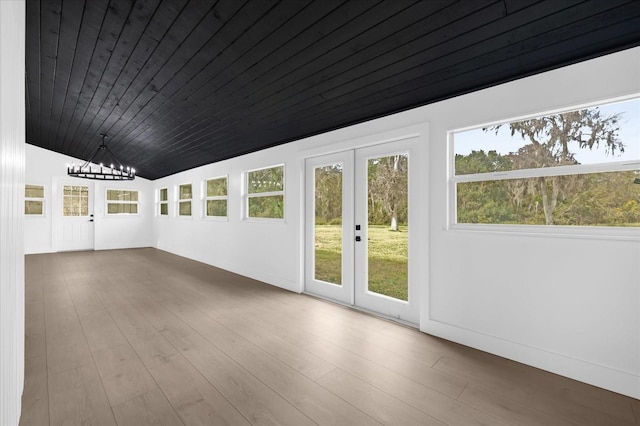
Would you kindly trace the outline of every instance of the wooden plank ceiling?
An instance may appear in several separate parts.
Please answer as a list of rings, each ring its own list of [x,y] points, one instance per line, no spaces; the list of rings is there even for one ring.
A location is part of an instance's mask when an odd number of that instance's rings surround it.
[[[123,163],[135,166],[140,176],[154,179],[192,168],[494,85],[640,44],[640,0],[458,0],[282,0],[28,0],[26,54],[27,82],[27,143],[87,160],[99,146],[101,132],[109,135],[108,146]]]

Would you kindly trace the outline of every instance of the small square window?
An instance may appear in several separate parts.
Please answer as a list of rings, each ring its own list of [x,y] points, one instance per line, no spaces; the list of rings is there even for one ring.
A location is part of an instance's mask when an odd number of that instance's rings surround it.
[[[107,189],[107,215],[138,214],[138,202],[139,194],[137,190],[121,190]]]
[[[179,196],[178,208],[179,216],[192,216],[192,184],[183,184],[179,186],[178,194]]]
[[[282,165],[246,172],[246,218],[259,218],[284,219],[284,205],[285,201],[284,192],[284,165]]]
[[[227,217],[228,186],[227,177],[217,178],[206,180],[205,217]]]
[[[168,188],[163,188],[159,190],[159,215],[163,216],[167,216],[169,214],[168,211]]]
[[[24,211],[25,215],[30,216],[44,216],[44,186],[27,184],[25,187],[25,207]]]

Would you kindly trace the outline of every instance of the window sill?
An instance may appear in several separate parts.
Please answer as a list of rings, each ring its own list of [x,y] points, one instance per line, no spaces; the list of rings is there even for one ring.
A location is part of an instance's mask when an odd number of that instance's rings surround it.
[[[478,224],[450,224],[447,230],[455,232],[488,233],[499,235],[515,235],[533,237],[563,238],[606,240],[640,241],[640,227],[580,226],[514,225]]]
[[[201,218],[206,221],[219,222],[227,222],[229,221],[228,216],[205,216]]]
[[[283,218],[265,218],[249,217],[245,217],[244,219],[243,217],[243,222],[252,223],[262,223],[281,224],[286,224],[286,220]]]

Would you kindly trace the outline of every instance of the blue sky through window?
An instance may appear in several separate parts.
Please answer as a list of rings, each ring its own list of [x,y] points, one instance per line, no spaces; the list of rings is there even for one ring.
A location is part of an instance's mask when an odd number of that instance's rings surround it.
[[[581,149],[575,144],[571,150],[575,155],[576,160],[581,164],[592,164],[623,161],[640,161],[640,98],[635,99],[598,106],[603,116],[607,116],[618,113],[623,113],[619,122],[620,129],[618,134],[624,145],[624,153],[616,152],[615,156],[606,153],[603,146],[595,147],[591,150],[587,149]],[[467,155],[473,151],[483,150],[486,152],[494,150],[501,154],[507,154],[515,151],[530,142],[517,134],[512,137],[508,125],[503,125],[497,134],[490,131],[485,132],[480,128],[466,131],[456,132],[454,138],[454,148],[455,154]]]

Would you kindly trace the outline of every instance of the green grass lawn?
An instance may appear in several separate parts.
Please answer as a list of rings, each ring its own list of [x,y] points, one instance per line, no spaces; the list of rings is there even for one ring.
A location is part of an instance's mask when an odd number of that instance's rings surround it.
[[[401,227],[399,232],[391,231],[388,226],[369,226],[368,245],[368,272],[369,276],[368,285],[369,290],[378,293],[403,300],[408,300],[408,235],[406,227]],[[340,225],[316,225],[316,239],[315,278],[341,285],[341,246],[342,238]]]

